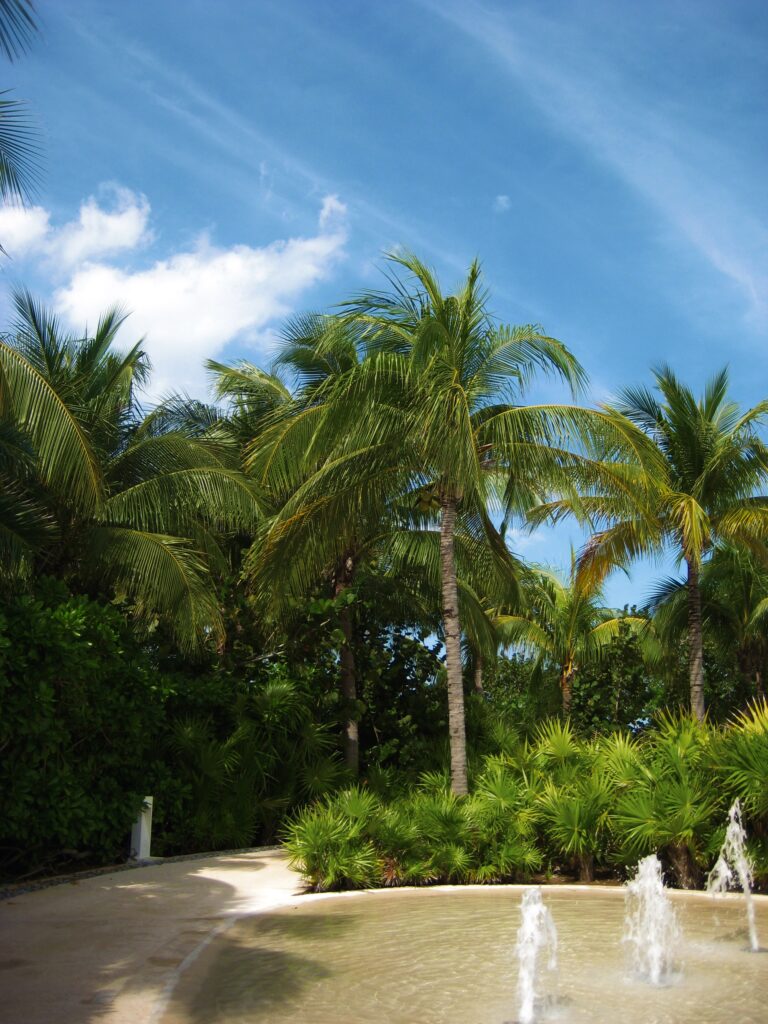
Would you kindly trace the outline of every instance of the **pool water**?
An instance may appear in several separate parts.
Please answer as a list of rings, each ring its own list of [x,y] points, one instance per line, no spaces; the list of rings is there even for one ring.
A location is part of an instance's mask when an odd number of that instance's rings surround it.
[[[181,978],[160,1024],[438,1024],[504,1024],[515,1021],[517,1008],[516,933],[520,923],[520,887],[489,887],[371,892],[319,898],[304,897],[278,910],[241,919],[215,938]],[[543,887],[543,897],[557,926],[559,971],[549,977],[544,964],[536,1020],[578,1024],[764,1024],[768,1021],[768,954],[749,952],[742,904],[736,896],[718,900],[699,894],[672,894],[682,931],[673,981],[657,989],[633,976],[623,936],[624,901],[621,891],[604,889],[582,891]],[[758,935],[768,945],[768,900],[757,901]]]

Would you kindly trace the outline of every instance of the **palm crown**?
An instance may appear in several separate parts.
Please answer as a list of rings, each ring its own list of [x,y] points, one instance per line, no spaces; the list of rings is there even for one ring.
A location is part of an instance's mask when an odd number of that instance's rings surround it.
[[[6,513],[5,543],[15,546],[14,571],[57,571],[97,589],[107,588],[130,602],[136,615],[147,624],[159,615],[167,619],[182,646],[191,650],[209,637],[219,637],[222,628],[208,564],[217,546],[213,533],[255,525],[260,509],[256,488],[236,469],[229,467],[208,445],[171,428],[157,415],[144,416],[136,396],[149,367],[139,344],[122,354],[112,347],[123,318],[115,309],[102,317],[93,336],[71,335],[26,292],[15,295],[17,321],[10,336],[0,342],[0,415],[29,449],[30,468],[25,474],[22,457],[16,458],[14,485],[26,490]],[[37,518],[37,537],[32,536],[30,519]]]
[[[660,396],[641,386],[622,391],[615,411],[641,429],[657,450],[658,459],[628,478],[625,494],[594,495],[561,505],[601,526],[583,550],[579,569],[583,578],[602,578],[612,566],[671,548],[687,565],[691,707],[700,718],[704,713],[700,575],[702,562],[718,540],[762,552],[768,533],[768,499],[759,493],[768,473],[768,449],[756,432],[768,412],[766,401],[744,412],[728,398],[728,375],[725,369],[712,378],[699,401],[666,366],[653,373]]]
[[[321,467],[298,491],[285,519],[292,525],[322,507],[326,516],[335,501],[337,510],[375,506],[381,513],[406,519],[420,513],[439,526],[440,580],[449,700],[453,788],[458,792],[467,791],[456,547],[457,532],[472,538],[489,553],[491,562],[502,576],[513,578],[517,568],[490,517],[494,507],[503,517],[522,511],[556,484],[568,486],[568,472],[578,465],[583,473],[588,462],[566,443],[573,434],[591,441],[618,438],[615,421],[605,415],[571,406],[528,406],[515,403],[536,371],[555,373],[576,390],[584,381],[583,371],[568,349],[533,326],[512,328],[498,324],[489,314],[478,263],[472,263],[465,281],[455,294],[445,296],[432,272],[412,255],[395,255],[388,291],[363,294],[344,305],[343,319],[355,345],[355,354],[319,387],[323,398],[304,419],[314,418],[312,429],[302,436],[303,451]]]
[[[552,664],[558,668],[565,715],[570,711],[573,684],[579,670],[602,661],[623,626],[640,635],[649,623],[642,616],[622,615],[604,605],[602,589],[597,583],[590,585],[578,578],[576,562],[573,557],[570,579],[564,583],[556,573],[543,569],[534,569],[530,572],[525,607],[517,614],[500,614],[495,621],[501,642],[518,646],[535,654],[539,662]]]

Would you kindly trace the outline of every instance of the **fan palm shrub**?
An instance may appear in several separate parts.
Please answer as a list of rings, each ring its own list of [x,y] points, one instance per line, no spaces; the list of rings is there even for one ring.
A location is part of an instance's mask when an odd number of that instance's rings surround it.
[[[730,800],[739,798],[745,813],[759,828],[764,834],[768,833],[768,705],[764,700],[756,702],[744,711],[738,713],[727,727],[718,731],[714,739],[711,754],[711,768],[721,780],[724,789]]]
[[[287,827],[285,844],[289,855],[289,864],[298,870],[307,881],[312,891],[319,892],[342,888],[362,888],[377,884],[380,874],[378,857],[372,842],[362,836],[363,828],[361,823],[352,823],[349,818],[331,804],[319,804],[306,810]]]
[[[583,882],[591,882],[594,878],[595,859],[604,851],[604,837],[607,827],[612,794],[607,780],[596,771],[581,774],[568,784],[558,785],[551,781],[546,782],[537,800],[540,820],[550,846],[556,854],[577,860],[579,867],[579,879]]]
[[[682,888],[697,887],[711,851],[712,838],[723,810],[721,795],[712,789],[708,760],[711,737],[707,728],[694,717],[681,715],[662,715],[655,732],[646,741],[639,774],[617,799],[611,819],[620,850],[619,859],[625,862],[655,852],[668,862],[675,881]]]
[[[467,808],[467,815],[473,826],[477,845],[477,865],[472,872],[471,879],[475,882],[498,882],[527,878],[542,865],[542,854],[536,843],[536,816],[531,789],[525,775],[520,772],[512,759],[502,755],[486,757],[482,770],[477,776]]]

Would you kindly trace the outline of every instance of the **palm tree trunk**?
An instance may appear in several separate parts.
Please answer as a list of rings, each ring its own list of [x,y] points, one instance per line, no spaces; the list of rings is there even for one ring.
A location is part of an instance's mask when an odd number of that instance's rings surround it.
[[[699,721],[703,721],[705,715],[703,658],[703,641],[701,607],[701,596],[698,566],[691,560],[686,559],[687,564],[688,616],[689,670],[691,711]]]
[[[347,718],[343,728],[342,738],[345,762],[348,768],[356,778],[359,772],[359,736],[358,723],[353,712],[357,698],[356,685],[356,667],[353,647],[354,631],[352,612],[349,605],[344,605],[339,612],[340,627],[344,635],[345,639],[340,649],[340,683],[344,707]],[[346,554],[336,574],[334,593],[337,598],[347,590],[354,575],[354,558]]]
[[[699,887],[701,880],[701,872],[697,865],[689,847],[685,843],[671,844],[668,849],[669,859],[673,874],[678,885],[684,889],[693,889]]]
[[[584,853],[579,856],[579,881],[583,883],[590,883],[594,881],[594,855],[591,853]]]
[[[483,659],[482,655],[478,653],[475,658],[474,672],[473,677],[475,693],[484,694],[483,679]]]
[[[763,674],[761,668],[756,668],[754,675],[755,690],[757,699],[761,700],[765,699],[765,692],[763,682]]]
[[[454,538],[457,502],[454,495],[443,495],[441,499],[440,550],[444,638],[446,650],[446,667],[448,699],[451,776],[451,784],[454,794],[463,795],[468,792],[466,750],[464,695],[460,640],[460,625],[458,607],[458,593],[454,547]]]
[[[563,716],[566,717],[570,714],[572,699],[572,693],[573,681],[576,673],[573,664],[570,662],[563,667],[561,674],[560,681],[562,696],[562,706]]]

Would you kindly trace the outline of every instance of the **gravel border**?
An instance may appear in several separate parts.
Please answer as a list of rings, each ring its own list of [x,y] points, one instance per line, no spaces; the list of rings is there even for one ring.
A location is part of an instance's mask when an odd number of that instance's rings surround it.
[[[139,861],[130,861],[108,866],[33,880],[15,883],[0,884],[0,902],[26,893],[66,884],[77,885],[81,880],[152,866],[161,866],[166,863],[199,860],[232,855],[281,850],[281,845],[275,845],[211,851],[199,853],[177,855],[166,857],[153,857]]]

